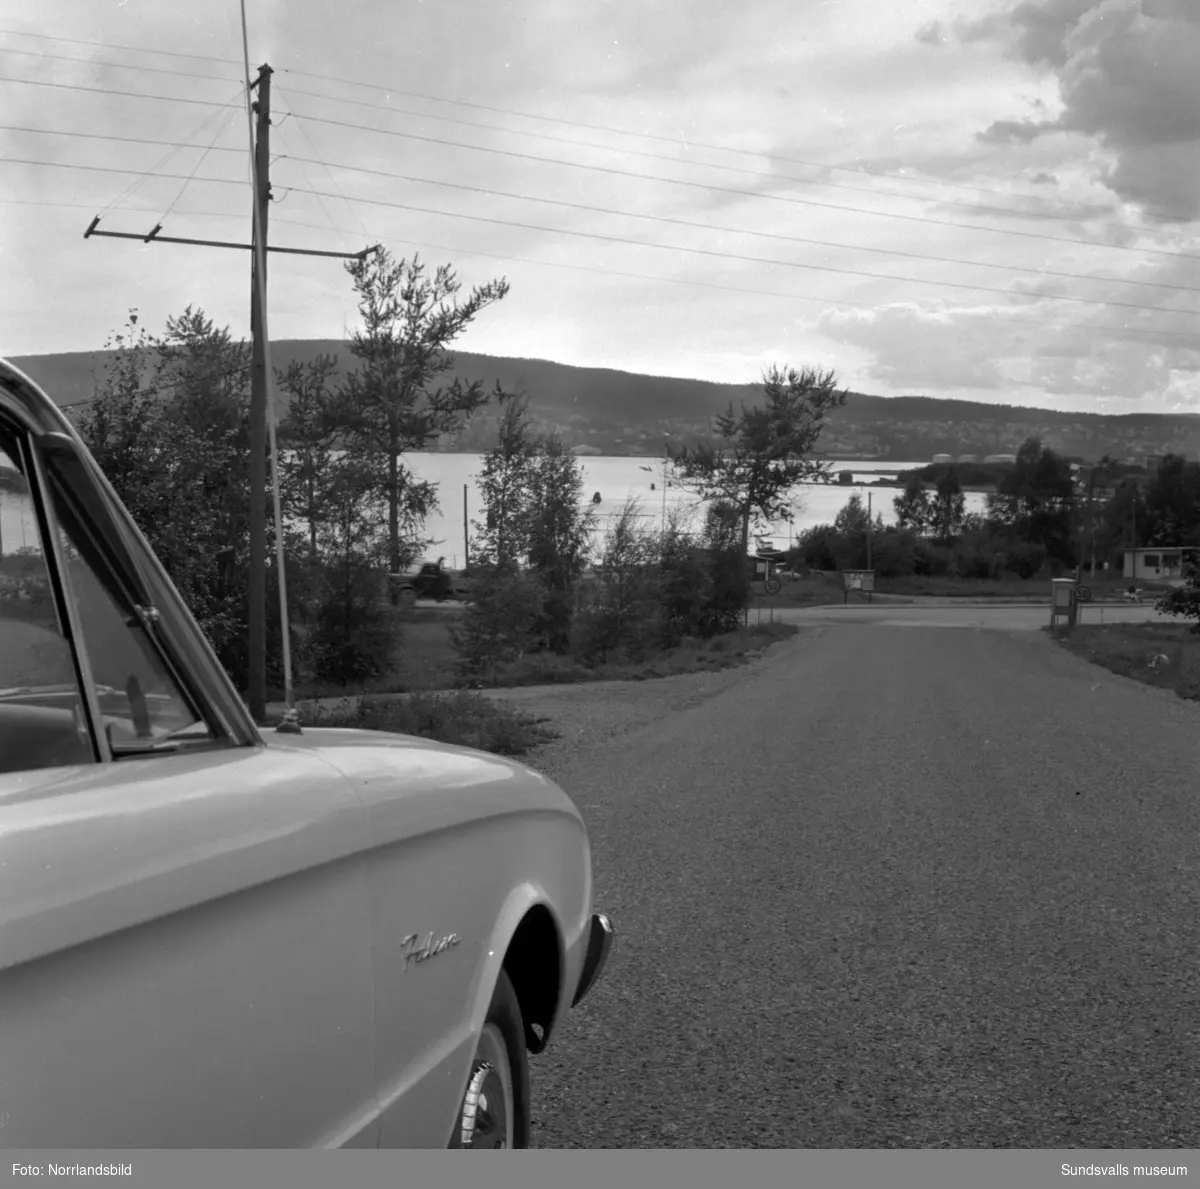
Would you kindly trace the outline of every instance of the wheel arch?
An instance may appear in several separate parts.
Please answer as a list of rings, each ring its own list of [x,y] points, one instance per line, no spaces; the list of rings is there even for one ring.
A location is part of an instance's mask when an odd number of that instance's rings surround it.
[[[565,961],[561,932],[551,911],[543,902],[528,907],[507,947],[502,966],[516,992],[524,1025],[526,1047],[532,1053],[540,1053],[545,1049],[554,1026],[561,998]]]

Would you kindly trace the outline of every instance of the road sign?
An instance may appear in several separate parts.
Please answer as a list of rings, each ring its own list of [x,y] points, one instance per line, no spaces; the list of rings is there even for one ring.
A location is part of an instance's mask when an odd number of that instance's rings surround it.
[[[765,593],[769,595],[775,595],[779,593],[781,589],[781,582],[776,578],[772,577],[767,580],[764,585]]]
[[[1092,597],[1092,593],[1089,587],[1081,585],[1076,587],[1075,596],[1077,601],[1085,603],[1091,601]]]

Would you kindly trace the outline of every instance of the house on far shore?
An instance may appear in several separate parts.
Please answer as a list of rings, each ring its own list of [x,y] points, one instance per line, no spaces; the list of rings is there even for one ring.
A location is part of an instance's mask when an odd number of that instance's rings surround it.
[[[996,454],[986,455],[983,460],[985,464],[1000,463],[1015,463],[1016,459],[1016,454]]]
[[[602,454],[601,449],[589,444],[579,444],[570,448],[570,454],[578,456],[582,455],[597,456]]]
[[[1200,547],[1144,547],[1125,550],[1123,576],[1132,579],[1173,579],[1182,577],[1184,564],[1189,561],[1200,562]]]
[[[933,464],[945,464],[952,463],[953,459],[952,455],[945,453],[937,453],[939,454],[934,454],[931,460]]]

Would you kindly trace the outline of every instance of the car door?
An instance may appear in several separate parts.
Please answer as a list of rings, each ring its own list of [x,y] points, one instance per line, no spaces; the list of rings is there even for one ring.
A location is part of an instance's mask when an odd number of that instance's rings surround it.
[[[344,778],[318,758],[231,738],[150,628],[152,613],[130,600],[127,578],[92,530],[102,509],[85,519],[30,435],[0,408],[0,1074],[1,1146],[18,1148],[375,1146],[378,1110],[374,1086],[374,991],[362,851],[364,813]]]

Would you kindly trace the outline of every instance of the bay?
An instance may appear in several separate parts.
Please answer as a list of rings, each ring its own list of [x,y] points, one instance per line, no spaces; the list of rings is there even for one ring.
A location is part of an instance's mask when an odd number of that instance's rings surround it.
[[[592,547],[600,549],[613,521],[630,496],[639,501],[638,510],[647,528],[657,530],[670,509],[681,508],[687,523],[697,530],[704,524],[704,504],[672,483],[665,485],[662,459],[621,456],[582,456],[578,459],[584,478],[584,497],[597,520]],[[876,460],[834,460],[832,470],[853,472],[852,484],[808,484],[795,488],[795,518],[790,531],[787,522],[751,525],[753,534],[777,548],[787,548],[791,540],[803,530],[817,524],[832,523],[853,494],[858,493],[888,525],[897,521],[893,502],[899,490],[866,486],[873,480],[927,464],[923,461],[882,463]],[[435,540],[427,552],[432,557],[444,556],[448,565],[457,569],[465,559],[463,520],[465,484],[468,521],[483,518],[481,494],[475,481],[483,466],[482,453],[410,453],[404,459],[415,476],[438,484],[439,507],[427,518],[424,536]],[[0,538],[6,553],[35,542],[37,533],[31,520],[17,515],[16,499],[0,497]],[[984,512],[986,498],[981,492],[965,494],[967,512]],[[600,493],[600,503],[590,503],[596,492]]]
[[[675,485],[664,486],[663,461],[652,457],[605,456],[580,456],[578,460],[584,476],[584,497],[597,520],[592,546],[600,548],[613,520],[630,496],[639,500],[639,511],[647,528],[658,530],[665,511],[679,506],[694,529],[699,530],[704,522],[704,504]],[[875,479],[894,476],[900,471],[928,465],[928,460],[905,462],[853,459],[832,461],[833,473],[849,470],[854,474],[852,484],[817,484],[797,486],[791,536],[786,522],[752,524],[752,544],[756,536],[778,548],[787,548],[790,540],[808,527],[832,522],[855,492],[889,525],[897,521],[893,503],[899,489],[866,486]],[[425,535],[437,541],[428,551],[431,557],[444,556],[446,564],[456,569],[464,560],[463,508],[465,484],[468,521],[482,518],[482,500],[474,479],[483,467],[482,453],[413,453],[405,456],[406,463],[417,478],[438,483],[439,508],[427,519]],[[983,513],[987,496],[981,493],[965,493],[966,511]],[[597,505],[590,502],[597,491],[601,498]]]

